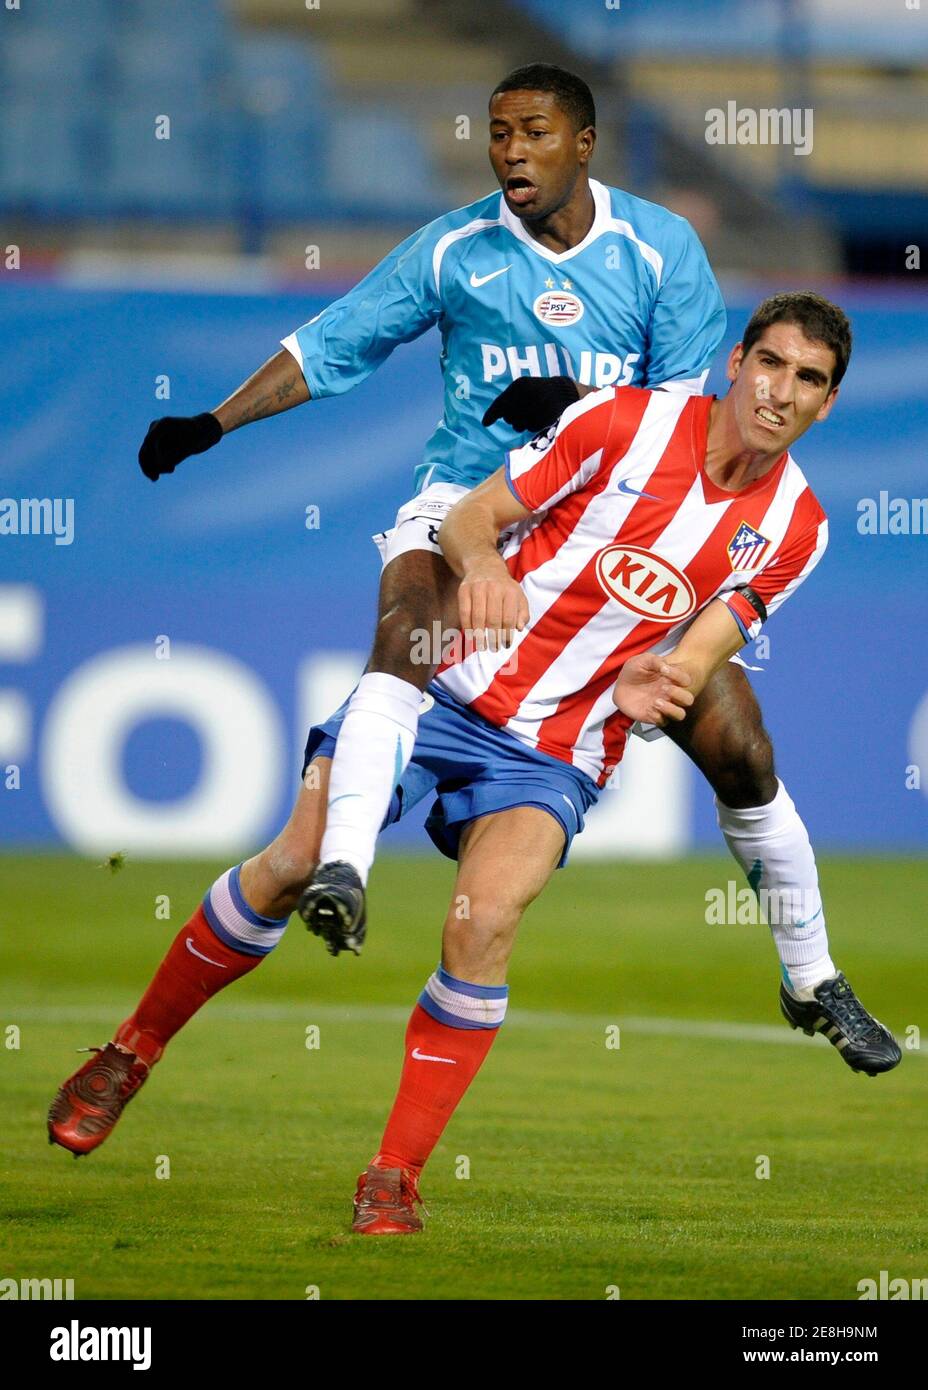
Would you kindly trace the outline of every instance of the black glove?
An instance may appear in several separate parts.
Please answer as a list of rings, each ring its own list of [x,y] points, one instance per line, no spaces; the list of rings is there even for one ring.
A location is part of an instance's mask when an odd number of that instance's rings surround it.
[[[208,412],[192,417],[164,417],[152,422],[139,451],[139,464],[145,476],[154,482],[163,474],[172,473],[178,464],[191,455],[204,452],[219,442],[223,434],[222,426],[214,415]]]
[[[526,377],[516,378],[495,400],[484,414],[482,424],[489,427],[502,418],[516,430],[537,432],[547,428],[556,421],[567,407],[581,398],[576,382],[568,377]]]

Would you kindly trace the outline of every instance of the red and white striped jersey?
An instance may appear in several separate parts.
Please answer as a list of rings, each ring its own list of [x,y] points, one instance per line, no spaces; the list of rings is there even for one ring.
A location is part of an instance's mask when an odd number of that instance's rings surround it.
[[[633,655],[651,649],[663,652],[675,647],[699,610],[717,596],[727,602],[748,639],[756,636],[762,626],[754,608],[736,589],[749,584],[771,614],[794,592],[819,561],[827,544],[827,520],[796,462],[785,452],[766,476],[735,492],[722,490],[709,479],[704,467],[711,398],[625,387],[593,392],[564,413],[556,427],[507,456],[507,480],[516,498],[534,514],[509,536],[502,553],[508,568],[524,589],[531,617],[512,648],[499,652],[473,652],[440,669],[436,678],[449,694],[530,746],[575,765],[603,786],[623,754],[630,720],[616,709],[610,694],[620,668]]]

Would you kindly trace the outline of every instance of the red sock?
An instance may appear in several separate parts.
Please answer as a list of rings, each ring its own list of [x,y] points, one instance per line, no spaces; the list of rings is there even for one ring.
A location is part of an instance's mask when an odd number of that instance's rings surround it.
[[[200,905],[178,934],[135,1011],[117,1030],[113,1040],[132,1051],[149,1066],[158,1061],[167,1043],[211,997],[232,982],[253,970],[264,957],[235,951],[221,942],[212,930]]]
[[[455,1109],[477,1073],[498,1033],[498,1028],[457,1028],[434,1019],[417,1003],[410,1018],[406,1033],[406,1050],[399,1090],[385,1130],[380,1150],[374,1161],[380,1166],[408,1168],[419,1174]]]

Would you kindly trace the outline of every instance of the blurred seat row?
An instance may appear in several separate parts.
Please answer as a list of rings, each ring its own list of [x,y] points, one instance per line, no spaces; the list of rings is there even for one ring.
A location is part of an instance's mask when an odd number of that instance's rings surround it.
[[[312,217],[429,213],[435,195],[430,153],[418,124],[403,113],[359,104],[329,80],[324,46],[268,31],[238,29],[219,0],[31,0],[19,10],[0,10],[0,211],[47,217],[250,218],[266,222]]]

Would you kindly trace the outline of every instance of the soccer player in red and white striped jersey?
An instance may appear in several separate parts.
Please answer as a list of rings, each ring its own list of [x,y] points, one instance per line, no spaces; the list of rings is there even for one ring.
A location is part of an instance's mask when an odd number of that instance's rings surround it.
[[[488,1052],[507,1002],[506,970],[523,907],[541,890],[570,837],[558,798],[570,803],[558,766],[602,786],[620,759],[631,722],[685,719],[712,675],[810,575],[828,543],[826,517],[788,449],[812,424],[826,419],[836,399],[836,354],[828,343],[810,338],[787,311],[766,326],[747,352],[739,343],[727,363],[731,389],[724,399],[687,398],[636,388],[607,388],[570,407],[548,434],[509,455],[506,466],[457,502],[439,531],[443,553],[459,579],[460,626],[482,636],[476,649],[441,669],[429,688],[445,708],[423,717],[411,765],[433,772],[447,828],[457,814],[466,821],[456,849],[460,867],[454,891],[469,904],[469,924],[446,920],[441,961],[410,1021],[401,1083],[380,1150],[358,1185],[355,1230],[387,1234],[420,1228],[414,1208],[422,1163]],[[869,1014],[830,960],[822,913],[800,921],[791,911],[785,924],[770,922],[784,970],[780,1007],[791,1026],[824,1033],[852,1068],[875,1074],[896,1067],[902,1055],[890,1031]],[[500,766],[478,764],[462,710],[495,745]],[[524,766],[506,756],[500,740],[524,749]],[[812,970],[813,985],[797,987],[789,971]],[[461,791],[468,799],[465,812],[453,803]],[[501,552],[498,538],[515,525]]]
[[[458,529],[471,516],[487,516],[482,562],[479,546],[467,553],[467,562],[500,567],[490,527],[521,522],[501,553],[508,578],[521,586],[527,612],[514,649],[480,650],[439,672],[437,679],[448,693],[541,752],[570,761],[603,786],[622,756],[630,720],[613,703],[612,688],[627,659],[648,650],[674,649],[696,612],[718,597],[732,616],[732,633],[746,642],[812,571],[828,544],[826,516],[786,446],[809,422],[795,408],[791,420],[755,394],[755,378],[765,371],[740,372],[735,358],[736,389],[723,401],[627,387],[600,391],[569,408],[548,434],[509,455],[505,470],[470,494],[442,537],[453,553]],[[783,353],[802,332],[794,325],[776,325],[767,332]],[[743,397],[751,402],[745,434],[731,424]],[[823,419],[832,406],[830,397],[814,416]]]

